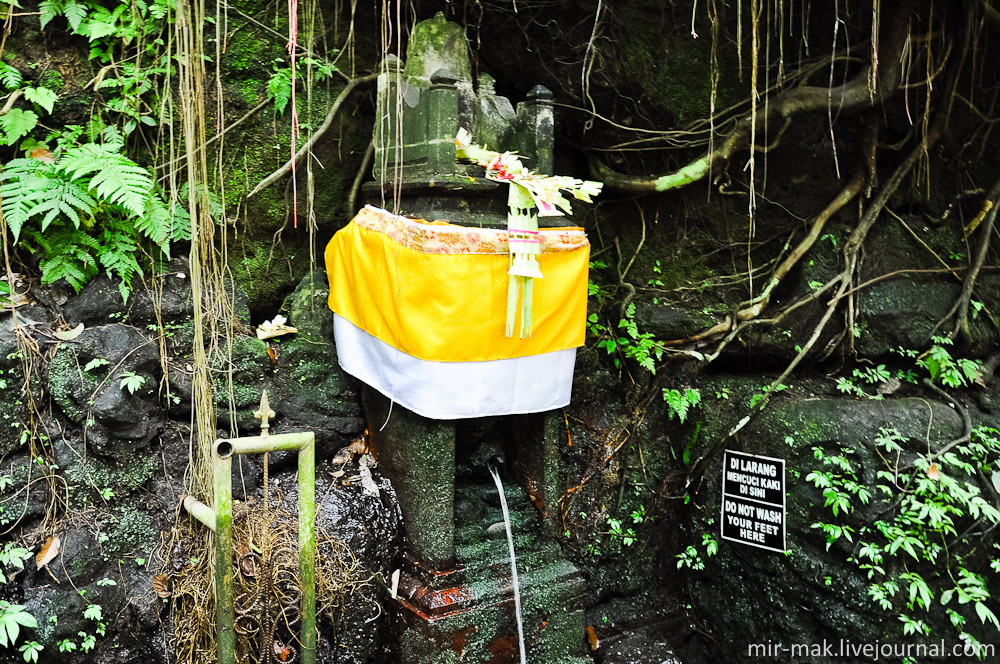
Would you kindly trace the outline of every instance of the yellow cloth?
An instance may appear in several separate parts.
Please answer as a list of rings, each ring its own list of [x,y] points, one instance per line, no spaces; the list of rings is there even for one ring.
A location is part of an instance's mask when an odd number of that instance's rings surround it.
[[[329,306],[334,312],[383,342],[419,359],[444,362],[470,362],[520,357],[577,347],[584,344],[588,273],[589,245],[579,228],[545,230],[539,262],[544,278],[534,281],[533,334],[525,339],[505,337],[509,258],[504,231],[490,231],[407,220],[369,206],[333,237],[326,250],[325,258],[330,286]]]

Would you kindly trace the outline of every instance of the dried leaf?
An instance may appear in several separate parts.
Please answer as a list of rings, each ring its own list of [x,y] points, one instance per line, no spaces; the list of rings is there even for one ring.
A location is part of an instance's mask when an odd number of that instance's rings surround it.
[[[55,163],[55,157],[52,151],[44,147],[37,147],[29,152],[29,158],[38,160],[49,165]]]
[[[36,565],[38,569],[44,568],[58,555],[60,546],[60,537],[50,536],[42,547],[36,557]]]
[[[76,327],[69,330],[61,330],[53,332],[53,336],[58,339],[64,341],[70,341],[80,336],[85,328],[84,324],[80,322]]]
[[[596,634],[595,628],[591,625],[587,625],[586,630],[587,639],[591,649],[595,651],[599,648],[599,640]]]
[[[331,473],[332,477],[337,478],[343,477],[345,475],[345,471],[341,470],[339,470]]]
[[[940,478],[940,472],[938,467],[936,463],[932,463],[927,470],[927,474],[929,478],[936,481]]]
[[[354,440],[348,447],[349,451],[354,454],[365,454],[368,450],[367,440],[363,435]]]
[[[151,584],[153,589],[160,598],[168,598],[172,596],[172,593],[170,589],[170,578],[165,574],[157,574],[152,579]]]
[[[350,446],[342,448],[331,458],[330,463],[333,464],[338,464],[342,465],[347,463],[352,460],[353,456]]]
[[[252,557],[250,549],[246,545],[240,544],[236,548],[237,557],[239,562],[240,569],[243,575],[249,578],[254,578],[256,575],[256,566],[254,558]]]
[[[278,353],[276,349],[272,346],[268,346],[267,353],[271,361],[272,369],[276,367],[278,357]]]
[[[289,656],[291,653],[291,649],[278,640],[274,640],[273,644],[273,648],[275,655],[279,657],[282,662],[287,661]]]

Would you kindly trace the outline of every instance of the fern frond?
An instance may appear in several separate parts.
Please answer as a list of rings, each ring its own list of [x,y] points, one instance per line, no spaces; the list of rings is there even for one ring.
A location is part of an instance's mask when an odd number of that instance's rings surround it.
[[[136,220],[134,226],[137,231],[148,238],[161,247],[171,239],[171,217],[168,209],[159,196],[154,195],[150,198],[144,215]]]
[[[139,248],[135,238],[130,236],[127,230],[121,227],[105,227],[104,232],[104,240],[99,256],[101,262],[110,278],[120,278],[119,290],[125,303],[131,290],[131,279],[137,273],[142,275],[142,270],[136,259]]]
[[[58,169],[76,179],[93,174],[89,183],[89,189],[95,192],[97,198],[122,207],[133,217],[141,217],[145,211],[153,186],[153,181],[147,170],[126,157],[108,147],[104,147],[91,143],[68,150],[58,164]]]
[[[28,159],[17,159],[8,163],[0,174],[0,198],[2,202],[0,206],[16,243],[25,223],[35,214],[34,210],[40,202],[46,200],[50,195],[50,190],[56,183],[46,176],[46,172],[51,172],[51,167],[38,160]]]
[[[23,78],[18,69],[9,64],[4,62],[0,62],[0,82],[2,82],[6,89],[11,90],[18,88],[21,85]]]
[[[58,163],[58,170],[74,179],[78,179],[99,171],[109,159],[119,156],[116,152],[109,151],[99,145],[92,143],[88,143],[67,150]]]
[[[61,213],[65,215],[73,222],[75,228],[79,228],[81,219],[92,215],[96,207],[96,200],[91,197],[86,189],[74,181],[60,180],[50,180],[52,184],[44,193],[44,198],[28,211],[28,217],[32,217],[38,214],[45,213],[41,223],[41,230],[45,230],[54,219]]]
[[[96,187],[97,196],[123,207],[135,217],[141,217],[146,207],[153,186],[153,182],[148,171],[122,156],[118,161],[107,164],[91,181],[90,186],[92,190]]]
[[[60,224],[56,224],[45,233],[32,231],[30,235],[31,241],[44,250],[44,256],[39,263],[42,274],[42,284],[46,285],[64,278],[77,292],[98,273],[99,268],[96,256],[101,252],[101,245],[92,237],[82,230]]]
[[[72,32],[76,34],[80,34],[80,26],[82,22],[87,16],[88,10],[86,4],[75,2],[71,0],[65,4],[64,12]]]

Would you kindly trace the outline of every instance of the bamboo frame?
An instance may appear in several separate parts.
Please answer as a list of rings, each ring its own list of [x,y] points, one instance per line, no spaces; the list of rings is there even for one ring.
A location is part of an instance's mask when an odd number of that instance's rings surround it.
[[[191,515],[216,533],[216,584],[218,664],[235,664],[235,630],[232,512],[232,454],[267,453],[273,451],[296,451],[298,456],[299,518],[299,562],[302,599],[301,664],[315,664],[317,639],[316,622],[315,557],[315,434],[311,432],[281,434],[268,436],[265,424],[261,436],[216,440],[213,449],[213,465],[215,510],[190,496],[184,499],[183,506]]]

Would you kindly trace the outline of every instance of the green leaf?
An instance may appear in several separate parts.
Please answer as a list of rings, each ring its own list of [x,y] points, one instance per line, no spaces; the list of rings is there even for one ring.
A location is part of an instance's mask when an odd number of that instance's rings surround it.
[[[88,189],[95,190],[97,198],[122,207],[133,217],[143,217],[153,188],[153,181],[148,171],[126,157],[117,152],[117,147],[104,147],[91,143],[69,150],[58,164],[58,169],[76,179],[92,174]]]
[[[124,372],[120,382],[120,389],[123,391],[127,389],[130,394],[134,394],[146,381],[146,377],[130,372]],[[141,559],[137,559],[138,562]]]
[[[21,85],[23,78],[18,69],[4,62],[0,62],[0,81],[9,91],[17,88]]]
[[[35,128],[38,122],[38,118],[37,114],[30,110],[24,110],[15,108],[10,110],[7,114],[0,116],[0,124],[5,134],[3,142],[6,145],[12,145]]]
[[[42,0],[39,5],[40,13],[40,26],[43,31],[48,23],[56,17],[64,14],[62,4],[56,0]]]
[[[46,176],[52,169],[39,160],[27,159],[18,159],[10,161],[0,174],[0,206],[16,243],[18,241],[21,229],[32,215],[32,211],[38,203],[48,197],[48,190],[55,184]]]
[[[25,99],[45,109],[47,113],[52,113],[54,104],[58,99],[58,95],[53,91],[44,87],[29,87],[24,90]]]
[[[985,624],[988,620],[993,623],[996,628],[1000,631],[1000,622],[992,611],[982,602],[978,602],[975,604],[976,612],[982,622]]]
[[[87,16],[88,11],[86,4],[75,2],[71,0],[65,4],[64,13],[72,32],[76,34],[82,34],[80,30],[80,26],[82,22]]]
[[[290,69],[281,69],[272,73],[268,81],[267,86],[268,94],[274,98],[275,111],[280,115],[282,115],[291,98],[292,90]]]
[[[93,370],[102,366],[105,366],[109,364],[108,360],[104,358],[95,358],[90,361],[84,366],[83,371],[88,373]],[[98,585],[102,585],[99,581]]]
[[[59,214],[63,214],[72,221],[75,227],[79,228],[81,220],[90,217],[96,208],[96,202],[89,194],[87,190],[75,182],[62,180],[53,180],[45,192],[45,197],[28,211],[28,216],[32,217],[38,214],[46,213],[41,223],[41,230],[45,230]]]

